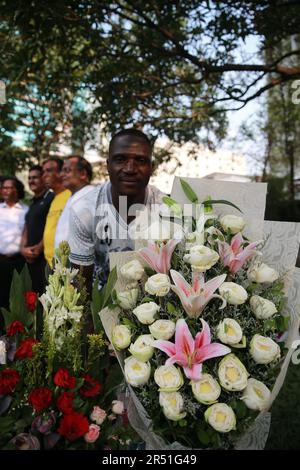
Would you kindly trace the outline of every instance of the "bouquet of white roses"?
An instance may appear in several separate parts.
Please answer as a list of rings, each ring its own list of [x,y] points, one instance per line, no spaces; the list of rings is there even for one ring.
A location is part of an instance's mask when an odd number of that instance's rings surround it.
[[[148,416],[149,435],[154,433],[163,448],[175,442],[187,447],[232,448],[261,411],[269,409],[271,401],[271,391],[278,376],[284,355],[283,344],[279,342],[280,335],[287,329],[289,317],[284,314],[285,300],[283,275],[262,261],[263,241],[250,241],[242,234],[247,222],[242,216],[230,215],[218,216],[212,211],[213,201],[208,199],[195,219],[192,233],[184,227],[182,239],[152,240],[129,261],[119,266],[119,276],[122,286],[113,297],[118,310],[114,312],[114,324],[108,333],[115,349],[125,353],[123,369],[126,381],[133,390],[134,401],[143,420]],[[165,197],[166,203],[177,216],[181,209],[175,201]],[[184,189],[188,192],[191,200],[195,199],[192,189],[185,183]]]

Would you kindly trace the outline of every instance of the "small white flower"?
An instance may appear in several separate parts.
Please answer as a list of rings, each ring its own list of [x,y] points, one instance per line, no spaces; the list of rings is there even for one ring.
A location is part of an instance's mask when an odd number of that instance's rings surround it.
[[[160,297],[164,296],[169,292],[171,285],[169,276],[165,274],[156,274],[148,278],[147,282],[145,284],[145,290],[152,295],[155,295]]]
[[[146,362],[152,358],[154,352],[154,348],[152,345],[154,338],[150,335],[142,335],[137,338],[135,342],[130,345],[129,351],[134,357],[140,361],[145,362]]]
[[[242,398],[241,398],[249,409],[262,411],[267,409],[269,405],[271,396],[271,393],[267,386],[260,381],[253,378],[249,378],[246,389],[243,392]]]
[[[220,341],[225,344],[232,345],[238,344],[242,339],[243,335],[242,329],[241,328],[238,322],[233,319],[229,318],[225,318],[223,321],[218,324],[217,329],[217,335]]]
[[[250,299],[250,303],[251,309],[256,318],[261,319],[267,319],[273,316],[277,311],[277,309],[274,303],[269,300],[257,295],[253,295]]]
[[[150,327],[149,325],[149,329],[152,335],[155,339],[166,340],[168,340],[174,336],[176,325],[173,321],[169,320],[156,320]]]
[[[240,391],[244,389],[247,385],[247,381],[249,375],[245,367],[239,359],[232,353],[225,356],[221,361],[219,365],[218,372],[219,380],[221,385],[225,390],[232,391]]]
[[[217,403],[212,405],[205,411],[204,416],[206,421],[217,431],[222,433],[226,433],[231,431],[231,430],[235,429],[236,423],[236,418],[234,413],[231,407],[224,403]]]
[[[191,381],[192,390],[193,394],[197,401],[203,404],[209,405],[215,403],[219,397],[221,392],[221,388],[217,381],[209,374],[202,374],[199,381]]]
[[[270,338],[257,334],[253,336],[253,337],[250,343],[250,353],[255,362],[259,364],[268,364],[280,357],[280,349],[279,345]]]
[[[133,314],[137,317],[140,322],[140,323],[148,325],[153,323],[155,320],[155,316],[158,311],[159,311],[160,307],[154,302],[145,302],[133,310]]]
[[[113,413],[118,415],[122,415],[122,414],[124,410],[124,403],[122,401],[118,400],[113,400],[112,403],[112,411]]]
[[[203,245],[196,245],[191,247],[190,252],[184,256],[184,260],[190,264],[193,270],[201,272],[204,272],[212,267],[219,260],[219,256],[217,252]]]
[[[163,410],[163,412],[167,419],[174,421],[177,421],[182,419],[186,416],[186,412],[184,410],[184,403],[183,398],[179,392],[159,392],[159,403]]]
[[[225,299],[229,304],[234,305],[240,305],[244,303],[247,299],[248,295],[246,290],[241,286],[235,283],[231,282],[224,282],[219,288],[220,295],[225,298]]]
[[[178,391],[181,386],[182,386],[184,382],[183,377],[181,372],[178,368],[173,365],[165,365],[158,367],[155,371],[154,375],[154,379],[156,383],[159,387],[159,391],[170,392]]]
[[[139,292],[137,288],[134,288],[127,291],[119,292],[117,292],[117,298],[121,307],[122,308],[126,310],[130,310],[134,308],[136,304],[138,296],[138,292]]]
[[[131,356],[125,359],[124,370],[126,381],[131,385],[135,387],[142,386],[147,383],[150,377],[151,367],[149,362],[144,362],[137,360],[135,357]]]
[[[231,234],[235,234],[242,231],[245,228],[246,224],[245,220],[241,217],[233,215],[226,215],[220,218],[220,223],[222,227],[226,232],[230,232]]]
[[[121,350],[126,348],[130,345],[131,339],[131,332],[129,328],[127,326],[123,325],[117,325],[113,328],[112,333],[112,343],[117,350]]]
[[[142,277],[144,273],[144,269],[141,263],[137,260],[132,260],[121,267],[120,271],[122,276],[126,279],[130,281],[139,281]]]
[[[253,266],[248,269],[247,273],[248,279],[252,281],[253,282],[259,283],[263,283],[267,282],[271,283],[278,279],[279,275],[277,271],[266,264],[265,263],[261,263],[258,267]]]

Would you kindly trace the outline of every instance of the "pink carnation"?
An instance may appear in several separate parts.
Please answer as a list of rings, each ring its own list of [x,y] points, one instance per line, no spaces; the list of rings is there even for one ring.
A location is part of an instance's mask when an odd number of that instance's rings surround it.
[[[89,426],[89,430],[88,433],[85,434],[84,438],[87,443],[93,443],[98,439],[100,432],[100,428],[98,425],[92,424]]]

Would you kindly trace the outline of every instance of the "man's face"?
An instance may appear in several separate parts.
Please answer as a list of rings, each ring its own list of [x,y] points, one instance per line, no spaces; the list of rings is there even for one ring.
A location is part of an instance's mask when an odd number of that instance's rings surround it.
[[[82,187],[84,178],[84,172],[79,171],[77,168],[77,159],[76,157],[65,160],[64,162],[61,174],[62,176],[62,181],[65,188],[71,190],[69,191],[74,192],[77,190]]]
[[[48,190],[49,189],[53,189],[57,184],[57,183],[61,181],[61,173],[60,173],[56,162],[54,161],[48,161],[43,164],[43,179],[44,183]]]
[[[42,173],[38,170],[33,170],[29,172],[28,181],[29,187],[31,191],[35,194],[39,194],[42,193],[45,188],[45,185],[43,179]]]
[[[6,180],[2,185],[2,195],[4,202],[9,203],[18,201],[18,194],[13,180]]]
[[[137,196],[143,193],[148,183],[152,173],[151,148],[144,140],[134,136],[128,135],[124,135],[115,139],[112,146],[107,164],[108,171],[113,188],[118,195]]]

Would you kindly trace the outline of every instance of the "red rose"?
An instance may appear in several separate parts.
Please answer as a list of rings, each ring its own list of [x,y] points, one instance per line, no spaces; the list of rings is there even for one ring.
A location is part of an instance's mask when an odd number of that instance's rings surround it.
[[[70,375],[69,371],[66,369],[61,368],[59,369],[58,369],[54,376],[53,380],[55,385],[60,387],[73,389],[75,387],[76,383],[76,378]]]
[[[32,407],[33,407],[36,412],[40,412],[44,410],[49,407],[49,406],[52,401],[52,391],[49,389],[45,387],[42,387],[34,389],[30,392],[28,399],[28,401]]]
[[[74,397],[75,399],[74,393],[70,392],[63,392],[59,397],[57,400],[57,406],[60,411],[65,414],[69,414],[73,412],[74,411],[72,405],[73,405]]]
[[[6,395],[12,393],[20,379],[20,375],[18,371],[11,369],[7,368],[9,369],[3,369],[0,373],[0,395]]]
[[[80,388],[80,392],[82,396],[87,397],[93,397],[100,393],[101,389],[101,385],[99,382],[89,375],[84,375],[84,379],[85,379],[84,385]]]
[[[20,321],[16,320],[9,324],[10,325],[6,328],[6,332],[7,336],[12,336],[18,333],[23,333],[25,329],[23,324]]]
[[[30,337],[22,341],[19,346],[15,354],[15,359],[19,359],[32,358],[33,356],[32,346],[40,342],[35,339]]]
[[[35,308],[36,310],[37,300],[37,293],[33,291],[28,291],[24,293],[25,297],[26,307],[29,312],[34,312]]]
[[[89,430],[89,423],[87,417],[81,413],[73,412],[73,413],[66,415],[61,419],[59,427],[57,431],[59,434],[67,438],[68,440],[73,441],[85,435]]]

